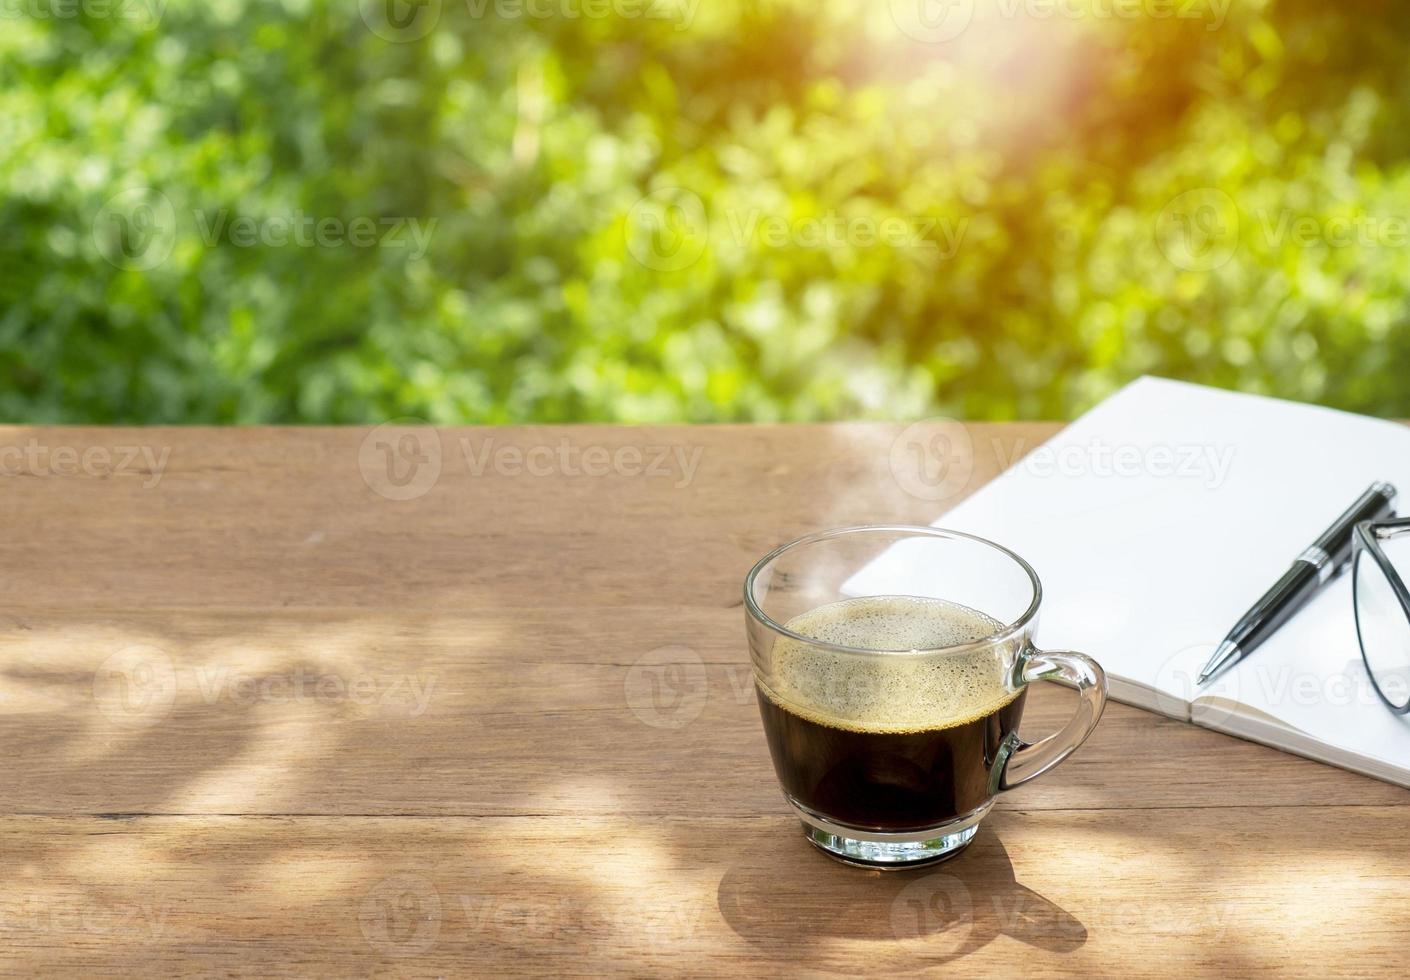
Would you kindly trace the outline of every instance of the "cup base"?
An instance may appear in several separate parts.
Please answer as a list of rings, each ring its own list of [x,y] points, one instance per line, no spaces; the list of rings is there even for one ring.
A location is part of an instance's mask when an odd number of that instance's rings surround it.
[[[977,833],[979,822],[992,806],[991,801],[966,815],[937,826],[920,830],[894,833],[870,831],[835,823],[809,810],[790,797],[789,802],[801,820],[805,839],[830,857],[848,865],[883,870],[901,870],[939,863],[956,856],[966,848]]]

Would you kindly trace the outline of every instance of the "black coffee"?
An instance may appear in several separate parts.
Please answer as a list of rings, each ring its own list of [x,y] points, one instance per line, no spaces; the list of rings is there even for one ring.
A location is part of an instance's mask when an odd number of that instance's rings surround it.
[[[772,654],[774,691],[759,682],[758,695],[764,727],[778,776],[787,793],[801,805],[831,820],[860,828],[895,831],[931,828],[973,811],[990,798],[990,779],[1002,743],[1018,729],[1025,693],[1008,691],[994,650],[926,658],[848,656],[780,638]],[[981,639],[1002,629],[1002,624],[970,608],[938,600],[903,597],[867,597],[830,604],[793,619],[787,625],[793,632],[832,643],[875,650],[940,649]]]

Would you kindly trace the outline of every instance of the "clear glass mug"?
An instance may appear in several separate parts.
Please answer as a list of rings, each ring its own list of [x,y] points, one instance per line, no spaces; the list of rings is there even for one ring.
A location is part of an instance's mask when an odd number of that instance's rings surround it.
[[[1041,651],[1033,643],[1042,597],[1040,581],[1029,564],[1008,549],[973,535],[926,526],[880,525],[834,529],[810,535],[774,550],[755,565],[745,581],[746,620],[758,701],[776,772],[809,841],[840,861],[872,867],[899,868],[951,858],[971,841],[998,792],[1018,786],[1056,766],[1083,743],[1098,722],[1106,697],[1106,678],[1098,663],[1081,653]],[[863,627],[855,646],[817,637],[848,599],[855,633],[859,605],[883,612],[891,626],[907,627],[911,616],[958,616],[954,642],[932,649],[878,649]],[[1017,735],[1028,683],[1051,679],[1077,688],[1076,712],[1062,730],[1030,745]],[[788,624],[807,614],[809,633],[792,630]]]

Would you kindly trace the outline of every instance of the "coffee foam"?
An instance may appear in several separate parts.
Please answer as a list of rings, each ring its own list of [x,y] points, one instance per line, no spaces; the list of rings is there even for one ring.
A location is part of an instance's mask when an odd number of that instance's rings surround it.
[[[932,731],[956,726],[984,717],[1018,695],[1005,686],[1004,648],[996,646],[973,651],[940,653],[929,656],[902,654],[869,656],[832,651],[784,637],[777,640],[772,655],[772,689],[764,691],[786,709],[831,727],[870,732]],[[1005,625],[982,612],[944,600],[897,596],[856,598],[828,604],[794,618],[785,625],[790,631],[827,643],[876,651],[937,650],[972,643],[1000,632]]]

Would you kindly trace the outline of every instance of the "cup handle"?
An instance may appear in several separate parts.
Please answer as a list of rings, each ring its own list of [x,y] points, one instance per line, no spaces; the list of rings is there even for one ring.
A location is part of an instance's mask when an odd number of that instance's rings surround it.
[[[1020,663],[1022,683],[1044,680],[1063,682],[1076,688],[1079,697],[1078,706],[1073,716],[1061,730],[1034,743],[1025,743],[1014,736],[1016,745],[1003,762],[997,789],[1012,789],[1044,773],[1059,764],[1083,743],[1098,723],[1106,701],[1107,683],[1103,668],[1088,656],[1072,651],[1043,651],[1032,649]]]

